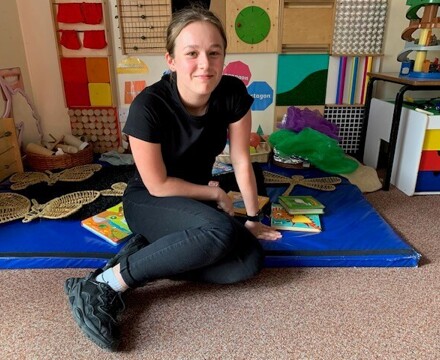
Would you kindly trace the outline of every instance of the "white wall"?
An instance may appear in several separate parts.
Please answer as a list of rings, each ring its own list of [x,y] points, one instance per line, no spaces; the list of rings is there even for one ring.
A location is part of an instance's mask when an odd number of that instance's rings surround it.
[[[26,93],[30,101],[33,102],[33,91],[29,75],[27,58],[21,29],[19,20],[19,14],[16,2],[11,0],[0,1],[0,69],[7,69],[19,67],[20,69]],[[35,120],[32,116],[29,106],[27,104],[27,100],[20,95],[12,96],[12,115],[16,120],[17,124],[23,122],[27,130],[26,135],[33,136],[36,130]],[[0,117],[6,112],[6,103],[1,95],[0,97]]]
[[[30,80],[33,91],[35,104],[41,118],[43,133],[48,140],[49,133],[58,138],[61,134],[70,133],[70,124],[65,105],[57,51],[57,45],[52,17],[52,6],[50,1],[20,0],[16,0],[23,37],[23,41],[28,62],[28,68]]]

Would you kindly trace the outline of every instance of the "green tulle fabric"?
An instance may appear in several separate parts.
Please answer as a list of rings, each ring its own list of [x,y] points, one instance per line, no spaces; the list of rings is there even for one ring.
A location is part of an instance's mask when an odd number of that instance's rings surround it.
[[[332,174],[341,174],[354,172],[358,168],[359,164],[354,160],[347,157],[337,141],[320,132],[310,128],[305,128],[298,133],[288,130],[282,129],[271,134],[268,140],[272,146],[284,156],[290,156],[294,155],[306,159],[314,166],[322,170]]]

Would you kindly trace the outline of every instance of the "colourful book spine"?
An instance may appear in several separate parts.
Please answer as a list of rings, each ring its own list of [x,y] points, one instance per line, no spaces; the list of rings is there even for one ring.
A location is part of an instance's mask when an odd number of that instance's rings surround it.
[[[357,84],[357,80],[358,64],[359,59],[358,57],[354,57],[352,64],[351,83],[350,106],[355,104],[355,96]]]
[[[362,103],[363,104],[365,104],[366,96],[366,90],[368,85],[369,79],[368,73],[371,72],[373,60],[374,59],[370,56],[368,56],[366,60],[365,72],[363,88]]]
[[[340,81],[342,74],[342,63],[343,65],[342,57],[340,57],[339,62],[338,73],[338,77],[336,93],[336,97],[335,102],[336,104],[340,104],[340,93],[341,81]]]
[[[346,73],[347,61],[347,57],[345,56],[344,55],[341,59],[342,64],[341,67],[341,72],[339,78],[339,82],[338,89],[339,87],[338,94],[338,104],[342,104],[343,103],[344,93],[345,83]]]

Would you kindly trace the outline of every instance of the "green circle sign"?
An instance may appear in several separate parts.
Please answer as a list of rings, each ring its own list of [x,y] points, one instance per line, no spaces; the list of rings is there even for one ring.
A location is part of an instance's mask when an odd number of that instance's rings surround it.
[[[270,32],[271,22],[269,16],[265,10],[260,7],[256,6],[250,6],[241,10],[237,16],[235,22],[235,30],[238,37],[244,42],[248,44],[255,44],[259,43],[265,39]]]

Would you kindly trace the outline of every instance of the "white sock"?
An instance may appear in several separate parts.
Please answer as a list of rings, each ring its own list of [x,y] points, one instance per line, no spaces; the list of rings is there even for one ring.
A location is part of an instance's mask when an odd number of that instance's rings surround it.
[[[117,278],[114,273],[113,268],[109,268],[102,273],[96,277],[96,281],[103,283],[105,283],[111,287],[114,291],[119,292],[123,292],[128,289],[128,288],[121,284]]]

